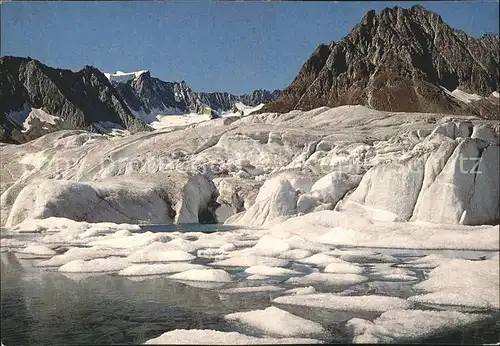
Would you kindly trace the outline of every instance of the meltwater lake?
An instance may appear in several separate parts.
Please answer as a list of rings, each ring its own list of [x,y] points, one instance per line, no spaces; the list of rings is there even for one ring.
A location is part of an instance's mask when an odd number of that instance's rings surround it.
[[[172,280],[167,275],[127,277],[119,276],[113,273],[71,274],[58,272],[56,268],[40,268],[35,266],[44,258],[24,256],[12,251],[2,251],[1,257],[1,341],[6,346],[17,345],[139,344],[173,329],[211,329],[223,331],[235,331],[254,336],[262,335],[258,331],[226,321],[223,317],[229,313],[263,309],[273,305],[272,299],[284,295],[283,291],[229,294],[223,293],[223,289],[248,286],[273,285],[288,289],[297,287],[284,282],[288,277],[277,277],[256,281],[246,280],[245,268],[224,268],[235,277],[234,282],[222,284],[218,283],[189,282]],[[428,270],[414,269],[418,281],[411,282],[383,280],[369,271],[374,263],[360,261],[359,265],[366,269],[365,274],[370,280],[361,284],[339,285],[313,284],[317,292],[336,292],[349,291],[351,295],[375,294],[405,298],[417,294],[411,286],[424,279]],[[381,314],[361,311],[339,311],[278,304],[279,308],[321,324],[327,329],[328,333],[321,341],[333,343],[348,343],[353,339],[345,327],[346,321],[354,317],[372,320]],[[470,344],[475,343],[498,343],[500,324],[500,312],[496,310],[485,311],[471,310],[491,315],[490,320],[417,341],[424,343]],[[144,226],[141,231],[164,232],[201,232],[230,231],[235,227],[218,225]],[[393,255],[403,262],[429,254],[446,254],[446,250],[370,249]],[[461,258],[473,258],[490,257],[493,253],[486,251],[463,251],[447,250],[453,252],[453,256]],[[413,308],[437,310],[448,309],[448,307],[417,306]],[[40,236],[33,234],[20,234],[18,239],[35,238]],[[193,263],[208,264],[213,260],[198,258]],[[56,252],[63,253],[66,249],[62,246]]]

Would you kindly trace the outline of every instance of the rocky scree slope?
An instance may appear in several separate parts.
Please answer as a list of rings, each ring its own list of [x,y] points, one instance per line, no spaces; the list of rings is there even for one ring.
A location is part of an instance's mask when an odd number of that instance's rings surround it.
[[[413,112],[426,112],[475,115],[485,118],[499,118],[498,97],[491,97],[492,92],[500,91],[500,54],[498,49],[500,42],[499,35],[486,35],[480,38],[470,37],[462,31],[453,29],[444,22],[440,16],[417,5],[407,9],[399,7],[387,8],[378,13],[370,10],[358,25],[341,41],[320,45],[302,67],[297,76],[277,100],[266,105],[259,112],[287,112],[293,109],[308,110],[323,106],[333,107],[351,104],[365,105],[378,110]],[[448,93],[456,89],[481,96],[482,100],[459,101]]]

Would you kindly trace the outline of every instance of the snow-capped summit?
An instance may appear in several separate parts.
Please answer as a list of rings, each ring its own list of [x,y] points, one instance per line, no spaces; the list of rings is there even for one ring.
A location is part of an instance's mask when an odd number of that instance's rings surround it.
[[[132,79],[138,78],[141,74],[148,72],[150,72],[147,70],[139,70],[141,71],[131,72],[127,72],[117,71],[114,73],[104,73],[104,74],[108,79],[109,81],[114,82],[121,83],[126,82]]]

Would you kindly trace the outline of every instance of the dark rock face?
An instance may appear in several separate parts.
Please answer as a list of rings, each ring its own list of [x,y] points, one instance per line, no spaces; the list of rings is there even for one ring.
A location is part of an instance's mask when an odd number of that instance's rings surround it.
[[[31,107],[40,109],[63,120],[66,125],[76,129],[81,129],[95,132],[99,132],[98,128],[93,125],[97,122],[110,122],[133,132],[137,131],[148,130],[149,126],[133,116],[121,97],[103,74],[95,68],[88,66],[77,72],[69,70],[51,68],[34,59],[6,56],[0,58],[0,121],[3,139],[9,140],[12,136],[12,131],[16,130],[17,126],[6,118],[7,113],[23,110],[25,103]],[[16,141],[29,140],[33,138],[21,138]]]
[[[358,25],[340,42],[320,45],[304,65],[295,79],[277,100],[266,105],[259,112],[287,112],[293,109],[309,110],[321,106],[336,106],[350,104],[359,104],[386,111],[436,112],[479,115],[487,118],[498,117],[498,102],[485,100],[468,103],[459,101],[445,93],[441,86],[451,91],[457,88],[468,93],[473,93],[486,97],[500,89],[499,54],[500,36],[486,35],[480,38],[472,38],[461,31],[452,29],[439,16],[417,5],[407,9],[397,7],[384,9],[379,15],[370,10]]]
[[[263,90],[257,90],[249,95],[235,95],[228,93],[195,93],[186,83],[166,82],[151,76],[148,71],[124,82],[110,82],[106,76],[94,67],[88,66],[77,72],[49,67],[34,59],[6,56],[0,58],[0,142],[22,143],[60,129],[78,129],[96,132],[106,131],[106,127],[98,124],[102,122],[111,123],[119,129],[126,129],[132,132],[152,129],[146,124],[154,121],[157,113],[169,114],[194,112],[211,114],[215,118],[219,112],[232,110],[237,101],[249,106],[273,101],[280,95],[280,91],[271,92]],[[30,120],[30,131],[23,130],[23,119],[15,121],[6,115],[10,113],[26,111],[26,108],[42,109],[46,113],[59,118],[56,125],[35,119]]]
[[[272,101],[279,97],[281,91],[277,90],[272,92],[265,90],[255,90],[252,94],[236,95],[225,92],[195,92],[183,81],[179,83],[175,82],[166,82],[151,76],[149,72],[144,72],[137,77],[123,82],[114,82],[112,83],[130,108],[137,115],[148,121],[155,120],[150,118],[154,118],[157,112],[163,112],[164,114],[196,112],[202,112],[207,107],[217,112],[231,111],[236,103],[240,102],[248,106],[254,106]]]

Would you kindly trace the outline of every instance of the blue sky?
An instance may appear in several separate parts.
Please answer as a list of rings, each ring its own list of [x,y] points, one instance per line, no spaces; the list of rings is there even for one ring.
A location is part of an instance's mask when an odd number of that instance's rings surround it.
[[[441,15],[447,23],[474,36],[480,36],[486,32],[498,33],[498,1],[444,2],[222,2],[192,0],[190,1],[150,2],[14,2],[1,4],[1,55],[31,56],[53,67],[79,69],[88,63],[104,72],[148,69],[156,76],[164,80],[184,80],[197,91],[227,91],[235,93],[249,92],[258,88],[276,89],[288,86],[302,65],[319,44],[340,40],[359,22],[368,10],[374,9],[378,12],[385,7],[400,6],[409,7],[417,3]]]

